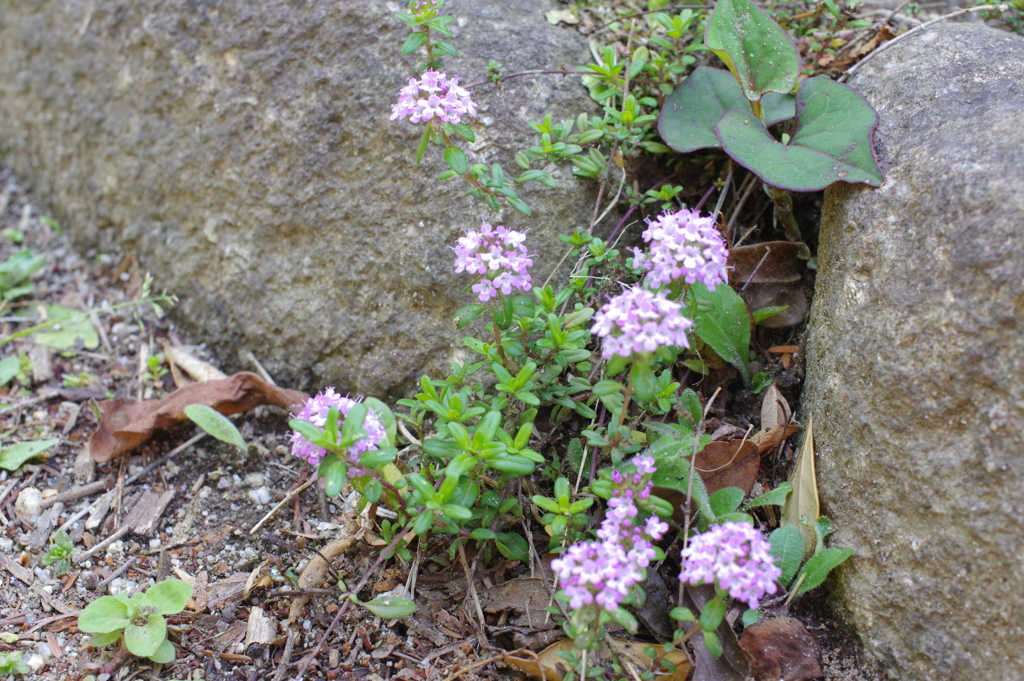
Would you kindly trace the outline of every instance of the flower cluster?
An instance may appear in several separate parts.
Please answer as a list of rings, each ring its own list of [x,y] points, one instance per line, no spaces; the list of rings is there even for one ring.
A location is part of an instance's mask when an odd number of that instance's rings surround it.
[[[718,589],[727,592],[733,598],[747,603],[750,608],[757,608],[762,598],[767,594],[774,594],[777,588],[775,582],[781,574],[770,553],[770,545],[761,533],[749,523],[727,522],[713,527],[706,532],[694,538],[681,555],[683,562],[680,578],[682,582],[697,585],[714,583]]]
[[[454,77],[449,80],[446,73],[426,70],[420,79],[410,77],[407,85],[400,90],[398,102],[392,108],[391,120],[408,118],[413,123],[426,123],[435,119],[450,123],[460,123],[462,115],[476,116],[476,106],[470,97],[471,93],[458,85],[459,77]]]
[[[552,561],[551,565],[569,599],[570,608],[577,609],[593,603],[609,611],[615,611],[627,596],[630,588],[644,579],[644,570],[656,556],[653,542],[660,540],[668,530],[668,525],[653,516],[640,523],[635,520],[639,512],[633,498],[646,498],[650,493],[649,473],[654,472],[653,460],[648,457],[635,457],[638,472],[630,480],[619,475],[615,495],[609,502],[609,510],[597,533],[599,541],[577,543],[569,547],[561,558]],[[640,489],[636,495],[631,487]]]
[[[594,318],[593,332],[603,338],[603,358],[608,359],[614,356],[629,357],[635,353],[654,351],[660,346],[690,347],[686,331],[693,325],[692,321],[681,314],[682,304],[667,299],[665,291],[654,293],[645,289],[633,288],[627,290],[604,305]]]
[[[455,271],[484,275],[480,282],[472,286],[480,301],[485,302],[496,296],[499,290],[504,294],[509,295],[513,289],[530,290],[531,278],[526,270],[534,263],[524,244],[526,236],[523,232],[510,230],[503,226],[494,227],[484,222],[479,230],[469,230],[458,240],[454,250],[457,257],[454,264]]]
[[[717,228],[713,216],[701,217],[698,211],[684,209],[674,213],[664,213],[653,221],[648,221],[647,229],[643,233],[644,240],[651,243],[650,253],[646,255],[638,249],[634,249],[634,265],[638,268],[647,270],[645,284],[656,290],[673,282],[684,282],[688,284],[700,281],[713,291],[717,285],[727,283],[726,262],[729,255],[724,240]]]
[[[301,411],[295,415],[296,419],[307,421],[320,428],[326,425],[330,407],[337,407],[339,414],[339,430],[344,419],[357,401],[340,395],[331,388],[327,388],[324,392],[308,400]],[[386,431],[380,419],[371,408],[367,413],[361,429],[367,432],[367,436],[355,442],[348,450],[350,464],[358,464],[360,454],[373,449],[377,449],[380,442],[386,438]],[[307,460],[310,464],[317,465],[326,454],[326,449],[314,445],[297,432],[293,432],[291,438],[293,455]],[[356,477],[363,472],[356,467],[350,467],[349,473],[350,477]]]

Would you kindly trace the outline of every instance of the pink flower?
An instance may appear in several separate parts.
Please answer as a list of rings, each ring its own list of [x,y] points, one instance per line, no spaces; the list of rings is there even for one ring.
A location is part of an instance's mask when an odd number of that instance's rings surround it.
[[[391,120],[408,118],[413,123],[426,123],[436,119],[444,122],[459,123],[464,115],[476,116],[476,106],[471,97],[471,93],[458,85],[460,78],[454,77],[449,80],[445,73],[427,70],[418,81],[415,77],[409,77],[407,85],[400,90],[398,101],[392,108]]]
[[[701,217],[699,212],[684,209],[674,213],[664,213],[653,221],[648,220],[648,227],[643,233],[644,240],[650,243],[650,254],[645,256],[639,249],[634,249],[634,265],[638,268],[647,270],[645,284],[655,290],[676,281],[691,284],[699,280],[713,291],[717,285],[727,283],[726,265],[728,254],[724,240],[717,228],[713,217]]]
[[[301,411],[295,415],[296,419],[304,420],[320,428],[326,425],[330,407],[337,407],[339,412],[339,432],[344,419],[357,401],[338,394],[331,388],[327,388],[324,392],[308,400]],[[362,474],[362,470],[352,464],[359,464],[359,455],[369,450],[377,449],[380,442],[386,438],[386,431],[377,414],[369,409],[361,429],[367,432],[367,436],[354,443],[348,450],[350,468],[349,473],[351,478]],[[310,464],[317,465],[327,454],[325,449],[314,445],[297,432],[293,431],[291,438],[293,455],[307,460]]]
[[[747,603],[750,608],[757,608],[764,595],[775,593],[777,588],[775,582],[781,575],[781,570],[775,564],[770,552],[770,544],[758,530],[748,523],[727,522],[717,526],[713,526],[706,532],[693,538],[681,555],[683,565],[679,577],[682,582],[694,585],[711,584],[728,593],[730,597]]]
[[[534,263],[525,246],[525,233],[507,229],[503,226],[494,227],[484,222],[479,231],[469,230],[459,239],[454,249],[456,256],[454,271],[483,275],[480,281],[471,288],[481,302],[486,302],[497,295],[499,291],[506,295],[511,294],[513,289],[530,290],[531,278],[526,270]]]
[[[640,288],[631,288],[609,301],[595,316],[593,330],[595,334],[604,338],[602,355],[606,359],[616,356],[629,357],[636,353],[654,351],[660,346],[690,347],[686,331],[695,324],[681,314],[682,304],[667,299],[665,292],[654,293]]]

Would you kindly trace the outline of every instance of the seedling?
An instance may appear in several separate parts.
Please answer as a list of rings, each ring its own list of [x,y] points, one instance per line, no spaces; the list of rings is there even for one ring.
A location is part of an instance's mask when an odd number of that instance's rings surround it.
[[[89,646],[98,647],[110,645],[123,638],[128,651],[140,657],[146,657],[159,664],[169,663],[175,659],[175,648],[167,638],[167,626],[163,616],[177,613],[183,610],[193,594],[193,587],[186,582],[176,579],[168,579],[153,586],[146,593],[137,593],[130,598],[123,592],[113,596],[104,596],[89,604],[79,615],[78,627],[81,631],[94,634],[89,641]]]
[[[71,560],[74,550],[67,531],[58,531],[51,540],[51,545],[49,551],[42,557],[41,561],[44,566],[48,566],[53,565],[56,576],[63,575],[70,571],[71,564]]]

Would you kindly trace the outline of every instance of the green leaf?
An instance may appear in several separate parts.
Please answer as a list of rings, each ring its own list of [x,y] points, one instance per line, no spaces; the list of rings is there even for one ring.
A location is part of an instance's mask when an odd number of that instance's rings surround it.
[[[138,656],[145,657],[155,654],[166,639],[166,623],[161,615],[151,615],[145,619],[145,624],[141,626],[131,623],[125,628],[125,642],[129,651]]]
[[[529,546],[526,540],[522,536],[517,533],[498,533],[495,543],[500,553],[506,558],[510,560],[518,560],[524,563],[529,563]]]
[[[749,627],[761,620],[763,614],[761,610],[757,609],[747,609],[743,614],[741,618],[744,627]]]
[[[791,483],[787,482],[782,482],[774,489],[748,502],[746,508],[753,508],[768,505],[780,506],[784,505],[789,494],[793,488]]]
[[[786,310],[790,306],[769,306],[753,312],[753,317],[756,324],[759,324],[769,318]]]
[[[719,518],[736,510],[742,502],[745,495],[742,489],[734,487],[725,487],[715,492],[709,496],[709,502],[716,518]]]
[[[460,175],[465,175],[469,171],[468,162],[465,153],[460,149],[454,146],[447,146],[444,152],[444,159],[451,169]]]
[[[415,602],[409,599],[387,595],[385,596],[379,596],[370,601],[361,604],[369,610],[375,615],[387,619],[397,619],[411,615],[416,611],[416,606]]]
[[[74,347],[77,341],[81,340],[84,348],[89,350],[96,349],[99,345],[99,337],[95,328],[89,319],[86,313],[54,304],[44,305],[47,321],[59,320],[59,323],[36,332],[31,336],[34,342],[58,349],[69,349]]]
[[[99,648],[118,642],[123,636],[123,629],[118,629],[112,632],[99,634],[94,634],[89,638],[87,643],[89,646]]]
[[[704,40],[706,45],[726,64],[736,77],[747,99],[756,102],[767,92],[790,93],[796,84],[800,69],[799,57],[792,39],[779,25],[749,0],[719,0],[711,17],[707,23]]]
[[[712,631],[704,631],[703,634],[704,640],[704,644],[708,652],[715,658],[721,657],[723,653],[723,649],[721,641],[717,634]]]
[[[633,361],[630,373],[630,379],[637,398],[641,401],[646,402],[652,401],[657,395],[658,390],[657,381],[652,368],[653,355],[648,360],[645,356],[651,353],[642,353],[639,355],[635,355]]]
[[[324,438],[324,431],[318,427],[307,421],[299,419],[291,419],[288,424],[292,430],[296,431],[304,438],[310,442],[315,442]]]
[[[4,386],[20,373],[20,362],[17,355],[12,355],[0,360],[0,389]]]
[[[725,114],[716,126],[716,133],[725,151],[740,164],[749,169],[769,185],[792,191],[808,192],[823,189],[838,181],[880,186],[884,179],[874,157],[872,137],[878,122],[878,115],[862,96],[847,86],[822,76],[803,81],[797,95],[796,106],[796,128],[788,146],[777,142],[753,115],[742,111],[731,111]]]
[[[847,549],[826,548],[811,557],[799,572],[807,575],[796,592],[797,597],[820,585],[828,575],[830,571],[853,555],[853,550]]]
[[[769,537],[771,548],[770,552],[773,557],[775,563],[780,569],[782,573],[779,579],[780,583],[785,584],[790,583],[800,566],[804,553],[804,541],[799,529],[793,525],[788,525],[774,530]]]
[[[409,55],[413,53],[424,44],[427,34],[421,31],[415,31],[409,35],[403,43],[401,50],[402,55]]]
[[[496,538],[497,534],[491,530],[486,528],[476,528],[470,532],[470,537],[475,540],[482,541]]]
[[[174,614],[183,611],[193,593],[193,586],[180,579],[166,579],[156,584],[145,593],[142,599],[143,603],[156,608],[156,614],[165,615]]]
[[[0,468],[13,471],[17,469],[28,460],[38,455],[56,445],[61,441],[58,439],[47,439],[43,440],[29,441],[18,443],[5,448],[0,453]]]
[[[519,455],[510,455],[505,457],[493,459],[486,461],[486,465],[502,472],[517,475],[530,475],[536,468],[535,463],[524,457]]]
[[[320,468],[320,476],[324,480],[326,497],[333,498],[339,495],[347,477],[347,465],[339,458],[334,458],[329,460],[325,459]]]
[[[155,653],[149,656],[149,659],[154,662],[160,664],[167,664],[174,661],[176,654],[174,646],[170,641],[165,639],[160,645]]]
[[[376,414],[385,428],[387,439],[386,447],[396,447],[397,422],[394,415],[389,406],[377,398],[371,397],[366,397],[363,403]]]
[[[601,380],[593,386],[592,392],[596,395],[600,396],[604,396],[616,393],[621,391],[625,388],[621,383],[610,380]]]
[[[659,117],[658,130],[663,140],[674,150],[684,153],[704,148],[716,148],[721,146],[715,132],[715,125],[727,111],[735,109],[749,111],[750,105],[730,71],[700,66],[668,97]],[[795,99],[792,95],[771,93],[762,99],[766,124],[770,125],[795,117]]]
[[[455,133],[459,135],[466,140],[471,143],[475,142],[475,135],[470,127],[466,123],[458,123],[450,124]]]
[[[111,596],[104,596],[92,602],[79,614],[77,626],[82,631],[87,633],[104,634],[119,631],[131,623],[128,617],[128,606],[122,601]]]
[[[716,595],[712,598],[703,606],[699,619],[702,629],[706,632],[712,632],[720,626],[724,619],[726,612],[726,604],[721,596]]]
[[[425,126],[416,150],[415,158],[416,164],[420,163],[428,147],[431,137],[431,126]]]
[[[214,409],[204,404],[190,404],[184,408],[185,415],[207,433],[219,440],[236,446],[246,451],[249,447],[235,425],[226,417]]]
[[[745,301],[728,285],[718,285],[712,292],[700,281],[691,285],[689,293],[697,303],[697,311],[694,316],[696,334],[723,359],[738,370],[745,384],[750,384],[748,360],[750,337],[750,320]]]

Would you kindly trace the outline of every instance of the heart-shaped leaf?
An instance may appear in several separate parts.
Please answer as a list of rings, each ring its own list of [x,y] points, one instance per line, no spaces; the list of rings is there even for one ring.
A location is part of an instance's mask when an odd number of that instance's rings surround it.
[[[193,586],[181,579],[166,579],[151,587],[144,595],[144,603],[156,609],[154,614],[167,615],[173,614],[183,611],[193,593]]]
[[[145,623],[141,626],[130,624],[125,628],[125,642],[129,651],[140,657],[148,657],[155,654],[166,639],[166,623],[162,616],[156,615],[150,615],[145,619]]]
[[[789,35],[775,22],[749,0],[719,0],[712,16],[708,21],[705,33],[705,43],[729,68],[735,75],[747,99],[756,102],[767,92],[790,93],[796,84],[799,73],[799,56]]]
[[[706,67],[699,67],[668,97],[659,117],[658,130],[665,143],[674,150],[685,153],[699,149],[721,147],[714,128],[725,112],[734,109],[749,111],[750,106],[733,75],[728,71]],[[769,93],[762,100],[763,113],[767,126],[795,117],[795,98],[788,94]]]
[[[878,123],[878,115],[862,96],[847,86],[821,76],[803,81],[796,99],[796,128],[788,146],[777,142],[758,119],[749,113],[737,110],[727,112],[714,128],[725,151],[736,161],[756,174],[766,184],[783,189],[805,192],[821,190],[837,181],[852,183],[863,182],[872,186],[880,186],[884,179],[875,159],[872,143],[872,135]]]

